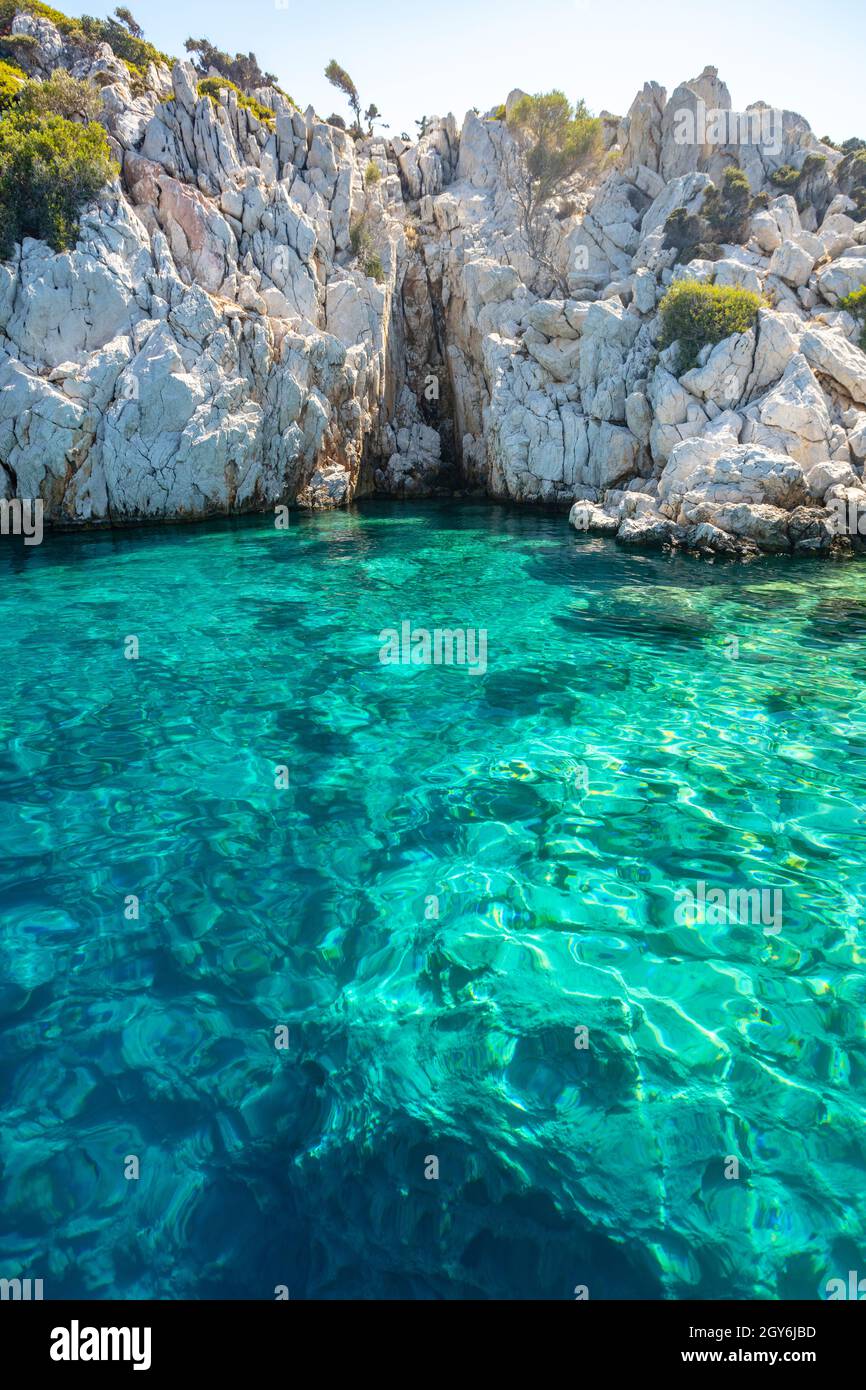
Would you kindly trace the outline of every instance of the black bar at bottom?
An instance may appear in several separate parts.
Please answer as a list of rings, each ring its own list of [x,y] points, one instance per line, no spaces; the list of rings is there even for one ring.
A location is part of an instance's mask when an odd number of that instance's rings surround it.
[[[522,1373],[535,1362],[539,1371],[552,1370],[554,1358],[577,1356],[583,1370],[661,1372],[676,1368],[701,1372],[705,1367],[783,1369],[798,1365],[826,1375],[858,1366],[866,1323],[859,1302],[705,1302],[441,1303],[302,1301],[279,1302],[7,1301],[0,1303],[0,1333],[3,1362],[21,1372],[49,1373],[50,1380],[128,1374],[157,1383],[186,1374],[269,1374],[268,1366],[301,1367],[300,1354],[318,1352],[325,1358],[318,1369],[329,1378],[383,1366],[390,1359],[389,1379],[422,1378],[429,1383],[441,1355],[444,1374],[453,1375],[457,1347],[476,1349],[462,1367],[471,1376],[476,1356],[480,1373],[489,1381],[492,1361],[519,1359]]]

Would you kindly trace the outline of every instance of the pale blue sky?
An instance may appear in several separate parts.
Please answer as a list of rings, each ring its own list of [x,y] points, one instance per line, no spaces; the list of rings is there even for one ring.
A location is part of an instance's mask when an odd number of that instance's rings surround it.
[[[716,4],[642,0],[445,0],[287,0],[215,0],[130,0],[129,6],[150,40],[165,51],[182,57],[184,38],[205,36],[221,49],[255,51],[263,68],[275,72],[302,107],[310,101],[322,116],[346,106],[322,76],[327,61],[334,56],[353,76],[365,105],[375,100],[393,132],[413,131],[416,116],[453,111],[459,120],[472,105],[486,111],[517,85],[531,92],[560,87],[573,99],[582,94],[595,112],[603,108],[623,114],[644,80],[656,79],[669,89],[713,63],[728,85],[737,109],[761,98],[773,106],[797,110],[809,120],[816,134],[838,139],[866,135],[862,81],[866,49],[866,6],[862,0],[790,0],[778,5],[736,0]],[[107,15],[115,5],[82,0],[83,11]],[[71,13],[79,12],[72,2],[54,1]]]

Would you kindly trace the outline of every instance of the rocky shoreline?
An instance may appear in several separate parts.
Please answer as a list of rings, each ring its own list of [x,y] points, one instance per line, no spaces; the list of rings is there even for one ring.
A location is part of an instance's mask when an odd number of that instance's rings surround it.
[[[45,18],[21,11],[11,31],[32,39],[22,66],[41,79],[61,68],[96,85],[119,176],[83,214],[76,248],[61,254],[28,237],[0,267],[0,497],[42,498],[48,526],[120,525],[269,511],[279,504],[332,508],[372,494],[420,499],[453,490],[569,508],[572,527],[629,543],[746,556],[760,551],[841,554],[859,547],[858,514],[866,515],[866,356],[859,345],[862,324],[839,303],[866,284],[866,227],[859,204],[845,191],[845,157],[792,112],[779,113],[777,140],[681,141],[682,112],[731,111],[728,91],[711,67],[672,93],[647,83],[624,118],[602,115],[608,165],[596,184],[579,181],[555,228],[558,285],[535,264],[523,240],[505,173],[514,145],[506,120],[468,112],[459,130],[453,116],[433,120],[420,141],[353,138],[268,86],[253,94],[268,114],[260,120],[227,86],[215,100],[200,94],[191,64],[150,65],[135,96],[128,69],[105,44],[83,52]],[[662,348],[659,302],[679,280],[750,290],[762,297],[755,325],[701,350],[695,366],[680,372],[676,344]],[[744,172],[756,205],[743,240],[685,260],[670,243],[671,213],[693,216],[732,163]]]

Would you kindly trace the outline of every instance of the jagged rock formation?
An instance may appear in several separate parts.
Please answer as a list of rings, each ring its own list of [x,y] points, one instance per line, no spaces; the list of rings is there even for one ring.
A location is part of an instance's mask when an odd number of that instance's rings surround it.
[[[854,203],[825,178],[817,205],[778,194],[768,176],[783,165],[799,168],[819,150],[831,172],[842,156],[815,140],[802,118],[784,112],[773,161],[761,143],[728,149],[675,144],[672,112],[701,100],[724,111],[731,103],[710,68],[667,102],[661,88],[646,87],[617,131],[622,157],[594,193],[582,219],[563,225],[559,261],[575,298],[538,299],[538,285],[523,258],[502,181],[496,175],[508,136],[498,125],[468,116],[462,131],[458,179],[429,209],[440,235],[428,258],[439,263],[450,305],[448,340],[465,467],[496,496],[574,503],[570,520],[577,529],[615,533],[624,543],[679,543],[701,550],[823,550],[851,543],[837,535],[832,504],[842,499],[863,509],[866,356],[856,344],[861,327],[835,304],[866,281],[866,225],[853,219]],[[682,278],[752,289],[766,296],[755,327],[702,351],[698,367],[676,378],[676,347],[660,352],[657,304],[668,284]],[[747,245],[723,247],[721,258],[675,265],[676,251],[664,248],[666,220],[675,208],[698,209],[705,190],[738,155],[755,192],[767,192],[767,208],[752,214]],[[787,487],[774,485],[781,468]]]
[[[49,519],[64,523],[137,520],[262,509],[286,501],[326,507],[350,501],[361,485],[365,458],[381,458],[402,491],[411,491],[416,472],[429,490],[441,467],[439,433],[429,428],[409,383],[425,379],[424,342],[432,315],[403,229],[406,215],[397,167],[381,143],[357,149],[347,134],[299,111],[272,88],[258,93],[274,122],[259,121],[226,89],[219,104],[197,94],[195,74],[188,64],[148,69],[145,94],[132,98],[128,72],[106,46],[95,61],[72,50],[50,22],[21,14],[13,27],[39,39],[30,69],[40,76],[61,65],[82,78],[103,74],[104,121],[120,167],[120,179],[83,215],[77,248],[57,256],[43,243],[26,239],[12,262],[0,266],[0,446],[5,496],[42,497]],[[381,264],[380,283],[360,269],[350,245],[350,226],[363,217]],[[439,158],[435,135],[416,156],[425,181]],[[365,190],[363,171],[370,158],[382,168],[382,180]],[[394,324],[401,337],[399,354],[391,346]]]
[[[843,500],[866,510],[866,357],[857,344],[860,326],[837,302],[866,282],[866,226],[834,178],[842,155],[817,141],[801,116],[784,112],[772,154],[764,141],[680,140],[682,112],[730,111],[728,91],[711,68],[667,97],[655,83],[644,87],[624,120],[604,115],[605,142],[618,157],[597,188],[576,188],[574,208],[557,223],[556,261],[570,296],[563,299],[526,251],[504,172],[513,152],[507,126],[494,118],[436,119],[418,144],[374,139],[358,143],[269,87],[255,94],[273,118],[260,121],[227,89],[217,102],[198,96],[192,67],[148,68],[142,94],[132,96],[128,71],[109,50],[78,54],[48,21],[20,14],[12,27],[37,39],[28,66],[39,77],[59,66],[101,83],[106,127],[122,172],[83,217],[77,248],[62,255],[30,239],[0,269],[0,482],[5,496],[42,497],[49,520],[67,525],[268,509],[281,502],[334,507],[373,489],[406,497],[459,487],[514,500],[569,504],[575,528],[615,532],[624,543],[671,543],[718,550],[838,548],[833,505]],[[755,327],[702,351],[696,368],[677,376],[675,347],[660,352],[659,298],[680,277],[759,290],[766,298]],[[719,258],[680,264],[665,243],[665,223],[675,208],[697,211],[711,182],[736,161],[767,205],[752,214],[746,245],[725,245]],[[803,171],[795,199],[770,181],[782,165]]]

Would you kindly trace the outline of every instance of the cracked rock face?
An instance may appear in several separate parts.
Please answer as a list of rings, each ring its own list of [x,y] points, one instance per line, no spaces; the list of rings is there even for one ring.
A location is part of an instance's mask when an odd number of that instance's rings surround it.
[[[263,93],[273,121],[259,121],[226,90],[217,103],[197,95],[195,73],[187,63],[149,72],[144,96],[131,97],[124,66],[99,68],[113,80],[103,88],[103,116],[120,168],[118,180],[82,215],[77,246],[60,255],[28,238],[0,271],[0,495],[43,498],[48,520],[64,524],[137,521],[267,509],[288,501],[318,507],[346,505],[363,488],[364,462],[390,448],[407,466],[379,471],[383,488],[423,492],[442,471],[439,421],[422,410],[391,347],[394,336],[417,353],[412,375],[423,383],[429,359],[442,359],[441,346],[423,324],[433,314],[425,275],[415,290],[415,321],[403,311],[403,284],[423,259],[405,241],[406,214],[396,162],[379,142],[356,147],[345,133],[297,111],[275,90]],[[43,77],[58,66],[87,77],[93,63],[71,49],[48,21],[19,16],[17,30],[38,39],[30,71]],[[413,153],[426,194],[439,191],[457,159],[454,121],[440,123]],[[374,277],[351,249],[350,227],[362,217],[377,261]],[[371,157],[384,167],[376,190],[364,189],[363,169]]]
[[[866,357],[858,344],[861,326],[839,301],[866,283],[866,226],[834,179],[839,153],[818,143],[801,116],[782,112],[778,148],[772,157],[759,139],[722,147],[707,139],[684,145],[676,136],[684,113],[731,109],[726,86],[710,67],[668,96],[656,83],[646,84],[624,119],[605,118],[605,139],[612,161],[596,186],[576,181],[570,206],[554,221],[552,266],[543,271],[528,252],[507,183],[516,152],[506,124],[492,117],[434,118],[421,141],[354,140],[269,88],[255,94],[271,117],[259,121],[226,89],[216,101],[198,95],[193,67],[150,68],[136,96],[112,52],[78,53],[48,21],[19,14],[12,28],[37,40],[26,64],[40,78],[59,67],[98,82],[120,176],[83,214],[76,248],[60,255],[28,239],[0,269],[0,495],[43,498],[48,522],[94,524],[272,509],[276,504],[341,507],[370,489],[408,498],[472,489],[512,501],[567,504],[576,529],[615,533],[624,544],[688,545],[698,550],[835,549],[855,543],[832,522],[838,489],[860,496],[866,444]],[[756,291],[764,300],[754,327],[703,350],[692,369],[678,373],[676,345],[661,352],[658,304],[670,283],[683,277]],[[709,184],[736,161],[767,205],[751,214],[747,242],[681,266],[663,240],[671,211],[698,212]],[[826,159],[820,178],[809,171],[795,197],[779,194],[770,177],[783,162],[799,169],[816,152]]]

